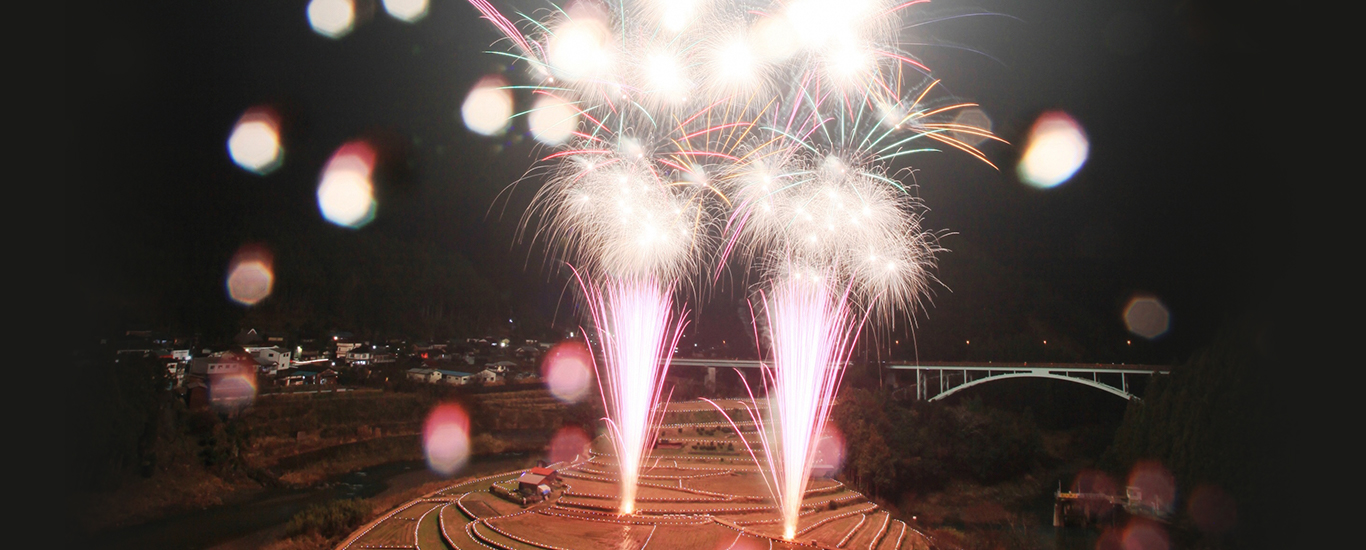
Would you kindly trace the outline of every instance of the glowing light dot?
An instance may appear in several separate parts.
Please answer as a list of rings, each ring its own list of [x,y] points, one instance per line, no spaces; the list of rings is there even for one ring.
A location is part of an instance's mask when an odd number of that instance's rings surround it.
[[[1149,296],[1136,296],[1129,301],[1124,313],[1124,320],[1129,331],[1150,340],[1165,334],[1169,328],[1170,316],[1166,307],[1156,298]]]
[[[466,464],[470,455],[469,420],[468,416],[462,408],[454,404],[443,404],[437,406],[428,416],[424,425],[423,434],[424,455],[431,470],[445,476],[453,475]]]
[[[789,57],[800,48],[797,33],[790,19],[786,17],[765,17],[756,22],[752,29],[752,34],[755,38],[756,46],[756,54],[766,61],[771,62],[779,62]]]
[[[755,83],[759,68],[759,60],[755,53],[745,39],[739,38],[722,45],[715,53],[716,63],[716,73],[720,81],[725,85],[733,87],[746,87]]]
[[[383,0],[384,9],[388,14],[397,19],[410,23],[418,21],[427,15],[428,9],[428,4],[427,0]]]
[[[548,447],[547,461],[551,463],[572,461],[587,450],[586,448],[592,439],[587,431],[577,426],[570,425],[561,428],[554,434]]]
[[[528,121],[532,133],[536,140],[549,145],[559,145],[566,142],[578,126],[578,112],[573,106],[558,98],[546,96],[539,96],[535,102]]]
[[[376,154],[367,143],[358,141],[345,144],[335,152],[325,168],[317,190],[317,196],[321,212],[326,219],[338,225],[355,228],[363,226],[373,220],[376,206],[373,196],[373,187],[370,180]]]
[[[488,76],[477,82],[467,95],[461,107],[461,114],[465,124],[471,131],[484,135],[492,135],[501,133],[508,128],[513,109],[513,100],[511,92],[505,88],[506,83],[502,78],[495,76]]]
[[[593,376],[591,362],[588,349],[580,342],[569,341],[558,344],[548,352],[542,366],[542,375],[552,395],[564,402],[571,403],[578,402],[586,396],[590,389]]]
[[[335,39],[346,35],[354,28],[355,18],[355,7],[351,0],[312,0],[307,6],[307,15],[311,26],[315,32],[324,36]]]
[[[1033,126],[1026,151],[1017,167],[1017,172],[1022,181],[1037,188],[1050,188],[1069,180],[1085,162],[1089,153],[1089,143],[1081,128],[1070,116],[1062,112],[1049,112],[1042,115]]]
[[[238,250],[230,263],[226,284],[229,296],[233,301],[246,306],[252,306],[269,296],[272,291],[274,278],[273,271],[273,257],[263,246],[247,245]]]
[[[992,128],[992,121],[985,112],[978,108],[973,107],[961,110],[954,118],[954,123],[960,125],[982,130],[982,133],[989,132]],[[988,138],[976,132],[950,131],[952,137],[975,146],[980,144]]]
[[[1124,532],[1121,545],[1126,550],[1167,550],[1171,548],[1170,541],[1165,531],[1156,522],[1131,520]]]
[[[612,62],[609,50],[610,35],[607,25],[601,20],[590,15],[582,18],[571,19],[554,29],[554,34],[548,45],[548,56],[552,69],[556,75],[569,81],[597,78],[609,69]]]
[[[231,157],[236,164],[246,170],[263,175],[273,171],[281,165],[283,153],[279,137],[279,124],[273,112],[264,108],[252,108],[242,115],[237,122],[228,140],[228,148]]]

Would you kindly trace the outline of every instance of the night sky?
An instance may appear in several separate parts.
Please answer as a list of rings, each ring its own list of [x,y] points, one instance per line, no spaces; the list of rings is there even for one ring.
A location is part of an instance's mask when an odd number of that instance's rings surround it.
[[[244,243],[262,244],[276,255],[278,293],[256,307],[309,294],[297,290],[386,255],[374,250],[464,257],[511,316],[533,317],[562,329],[571,324],[563,272],[545,267],[543,250],[514,241],[518,221],[536,187],[535,177],[507,190],[546,150],[528,136],[525,120],[500,139],[472,134],[460,119],[460,104],[477,78],[493,72],[527,84],[519,69],[488,53],[499,36],[465,1],[433,0],[428,16],[413,25],[396,20],[377,5],[353,33],[331,40],[310,30],[304,1],[212,1],[130,6],[102,3],[73,8],[68,81],[75,93],[76,163],[74,253],[83,317],[102,333],[136,327],[231,332],[253,313],[229,300],[223,285],[229,260]],[[1290,235],[1264,221],[1289,205],[1276,189],[1285,180],[1286,160],[1264,128],[1277,83],[1265,81],[1264,49],[1253,34],[1267,16],[1210,2],[936,1],[915,12],[926,21],[937,15],[986,14],[940,20],[915,28],[927,44],[910,48],[957,98],[981,104],[997,134],[1012,144],[984,146],[999,171],[956,151],[907,156],[927,212],[924,226],[945,233],[932,306],[917,314],[913,347],[905,323],[880,337],[880,354],[925,360],[986,359],[969,351],[963,342],[1068,341],[1076,353],[1057,357],[1080,361],[1177,362],[1210,341],[1224,322],[1261,298],[1278,278]],[[320,215],[315,196],[320,170],[337,146],[363,138],[380,149],[376,221],[357,230],[333,226]],[[1042,192],[1021,184],[1014,170],[1033,120],[1049,109],[1068,112],[1090,138],[1091,158],[1069,182]],[[255,105],[269,105],[283,115],[284,165],[264,177],[233,165],[225,143],[238,116]],[[722,289],[701,306],[688,337],[704,344],[745,336],[737,291]],[[1126,333],[1121,315],[1130,296],[1153,294],[1170,308],[1171,331],[1151,343]],[[402,287],[351,274],[352,286]]]

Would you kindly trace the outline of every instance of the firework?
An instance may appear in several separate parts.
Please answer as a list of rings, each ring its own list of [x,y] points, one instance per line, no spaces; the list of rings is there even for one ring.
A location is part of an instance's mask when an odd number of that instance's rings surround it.
[[[624,514],[633,513],[641,460],[656,438],[662,409],[656,406],[668,368],[669,358],[686,324],[672,314],[672,298],[665,286],[649,278],[608,278],[598,281],[578,277],[578,281],[588,304],[601,351],[601,363],[594,362],[602,384],[602,398],[607,415],[608,428],[620,471],[622,491],[619,511]]]
[[[557,149],[541,158],[549,176],[523,217],[523,238],[548,243],[555,257],[572,265],[598,336],[603,397],[623,483],[622,513],[631,513],[641,459],[654,436],[661,384],[683,323],[673,304],[677,287],[697,292],[732,262],[754,276],[772,367],[764,372],[770,406],[762,426],[769,485],[782,513],[786,538],[793,535],[814,452],[850,352],[868,319],[886,322],[915,309],[931,281],[936,238],[920,228],[922,207],[889,166],[901,156],[949,146],[987,162],[974,143],[993,136],[986,130],[946,120],[945,114],[974,105],[937,101],[929,95],[937,83],[902,44],[907,9],[928,0],[829,0],[747,1],[695,0],[577,1],[513,23],[485,0],[470,1],[514,46],[504,53],[525,65],[537,103],[526,115],[537,138]],[[714,266],[711,278],[697,275]]]

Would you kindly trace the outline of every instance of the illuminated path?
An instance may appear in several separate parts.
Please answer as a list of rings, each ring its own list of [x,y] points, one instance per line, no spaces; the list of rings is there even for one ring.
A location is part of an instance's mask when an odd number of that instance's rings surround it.
[[[670,403],[659,447],[652,449],[641,477],[636,514],[618,514],[620,478],[611,445],[600,437],[571,462],[552,464],[560,479],[547,500],[524,505],[494,495],[493,486],[515,491],[520,470],[479,478],[455,481],[447,487],[396,507],[348,536],[336,550],[414,549],[419,550],[696,550],[731,548],[790,550],[895,550],[928,547],[933,541],[845,484],[826,477],[813,479],[804,496],[795,540],[781,540],[781,519],[753,459],[739,447],[740,434],[713,426],[716,414],[708,402]]]
[[[1045,363],[1031,365],[1027,363],[937,363],[919,365],[893,364],[886,367],[898,371],[915,371],[916,381],[909,389],[914,389],[915,399],[933,401],[942,399],[959,391],[993,381],[1023,378],[1050,379],[1076,383],[1102,390],[1125,399],[1138,398],[1131,390],[1130,381],[1137,377],[1146,379],[1155,374],[1169,374],[1170,366],[1067,363]],[[708,377],[714,379],[714,368],[759,368],[764,365],[761,361],[687,358],[673,358],[670,367],[708,367]]]

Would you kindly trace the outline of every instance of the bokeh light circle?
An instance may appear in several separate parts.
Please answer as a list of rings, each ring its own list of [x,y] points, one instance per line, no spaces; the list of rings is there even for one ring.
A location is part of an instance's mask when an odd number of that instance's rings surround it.
[[[1174,477],[1160,462],[1149,460],[1140,460],[1133,468],[1130,473],[1127,485],[1131,490],[1137,490],[1139,504],[1154,510],[1164,512],[1170,512],[1174,506],[1176,486]]]
[[[983,133],[989,133],[992,128],[992,120],[981,108],[971,107],[959,111],[953,120],[955,124],[983,130]],[[989,138],[979,133],[960,131],[952,131],[948,133],[956,139],[975,146],[979,145]]]
[[[578,111],[570,104],[561,98],[545,95],[539,95],[533,104],[533,108],[528,117],[528,123],[533,136],[539,141],[548,145],[560,145],[566,142],[578,126]]]
[[[590,443],[592,437],[586,430],[575,425],[566,425],[558,430],[553,436],[548,447],[547,461],[551,463],[572,461],[585,451],[586,446]]]
[[[211,408],[220,411],[226,411],[239,410],[252,404],[257,393],[257,382],[255,362],[244,364],[242,369],[229,374],[217,375],[210,375],[207,383]]]
[[[1123,314],[1126,327],[1130,332],[1150,340],[1154,339],[1166,333],[1170,327],[1170,315],[1165,305],[1155,297],[1144,295],[1139,295],[1130,299]]]
[[[1139,518],[1133,518],[1124,530],[1121,546],[1122,550],[1171,550],[1171,542],[1164,528],[1156,522]]]
[[[583,399],[589,392],[593,378],[592,358],[586,345],[577,341],[567,341],[556,345],[547,353],[542,364],[542,376],[552,395],[564,402],[574,403]]]
[[[317,191],[319,206],[323,216],[334,224],[354,228],[364,226],[373,220],[376,207],[371,179],[375,160],[375,151],[364,141],[356,141],[345,144],[336,151],[324,169]]]
[[[827,424],[823,434],[815,444],[815,449],[813,467],[819,469],[827,469],[831,472],[838,472],[842,470],[846,454],[847,444],[844,436],[840,430],[832,424]]]
[[[245,112],[236,123],[230,135],[227,143],[230,156],[235,164],[244,169],[262,175],[267,174],[280,166],[283,158],[283,151],[280,141],[278,117],[269,108],[253,107]]]
[[[1084,469],[1079,472],[1069,490],[1082,493],[1114,495],[1119,494],[1118,482],[1108,474],[1100,470]]]
[[[1017,173],[1022,181],[1037,188],[1052,188],[1070,179],[1084,164],[1089,154],[1089,142],[1081,127],[1072,117],[1061,111],[1051,111],[1042,114],[1032,127],[1025,152],[1017,167]]]
[[[466,97],[461,108],[462,118],[467,128],[474,132],[484,135],[492,135],[502,133],[509,125],[513,110],[513,98],[505,80],[499,76],[491,75],[483,78],[474,85]]]
[[[355,6],[351,0],[311,0],[307,7],[307,15],[311,26],[315,32],[326,37],[336,39],[346,35],[354,28],[356,13]]]
[[[263,300],[271,294],[274,282],[273,265],[273,256],[265,247],[257,245],[245,245],[237,251],[230,262],[226,279],[226,286],[230,299],[242,305],[251,306]]]
[[[613,62],[612,47],[612,37],[606,17],[595,6],[579,2],[568,9],[570,16],[556,26],[547,47],[547,56],[554,74],[558,77],[572,81],[602,78],[611,68]]]
[[[425,458],[431,470],[444,476],[450,476],[459,471],[469,460],[471,447],[469,434],[470,422],[467,413],[456,403],[444,403],[434,408],[426,419],[423,430],[423,446]]]
[[[383,0],[383,6],[386,12],[391,16],[402,21],[410,23],[416,22],[426,16],[428,12],[428,0]]]

